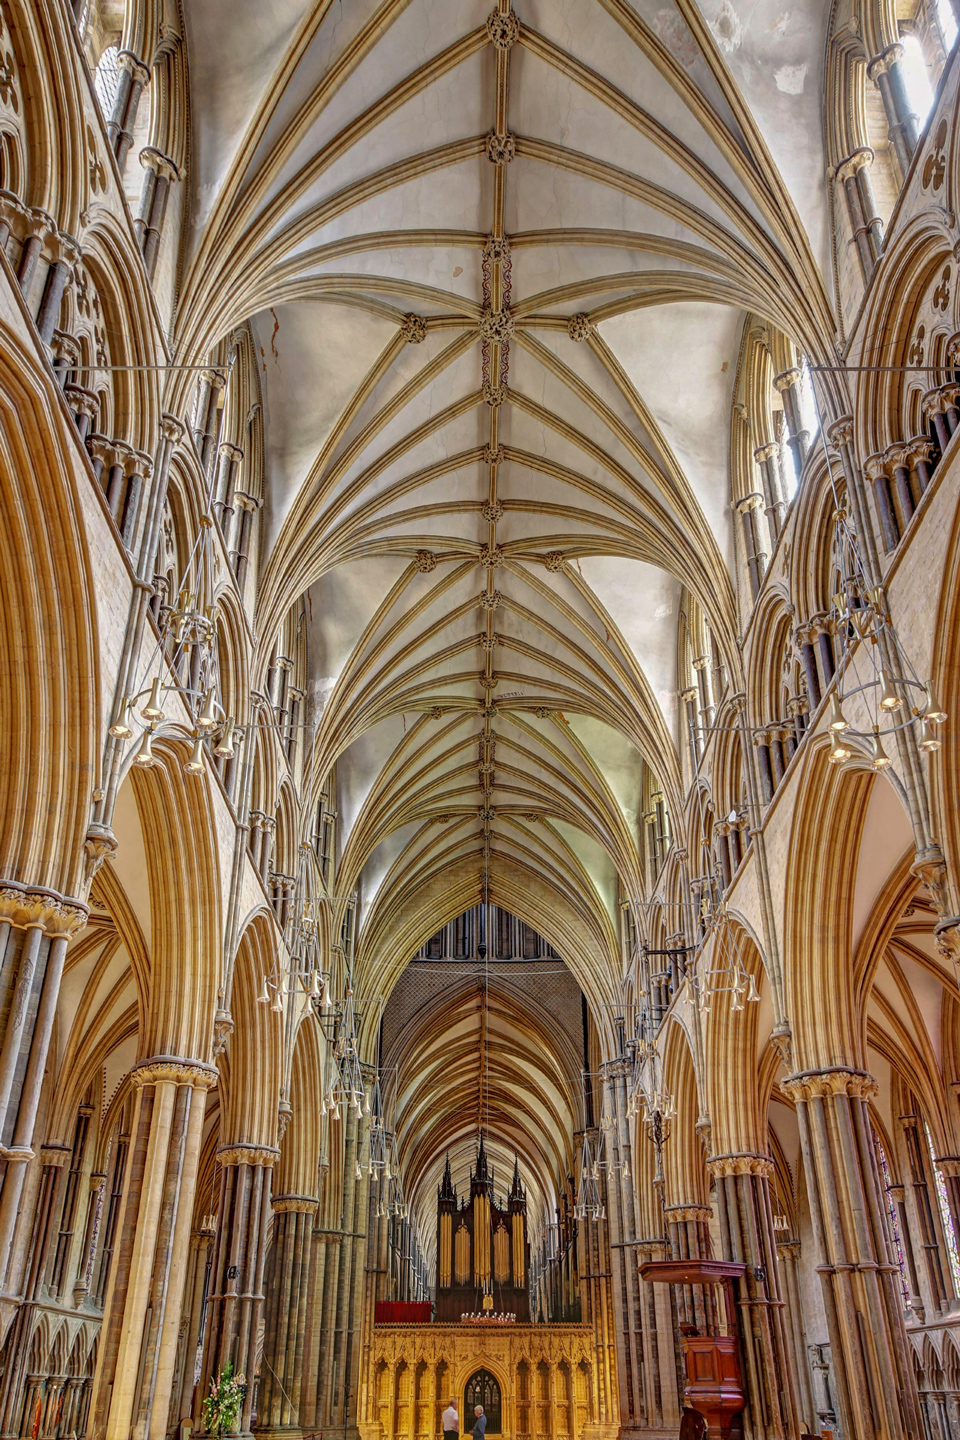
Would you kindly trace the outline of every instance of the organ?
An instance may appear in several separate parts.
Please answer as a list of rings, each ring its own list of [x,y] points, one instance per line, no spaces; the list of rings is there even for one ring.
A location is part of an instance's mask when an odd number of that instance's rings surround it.
[[[442,1322],[458,1321],[463,1314],[486,1311],[515,1314],[518,1322],[529,1322],[529,1246],[527,1236],[526,1194],[521,1182],[518,1161],[515,1165],[510,1190],[504,1203],[499,1203],[494,1194],[494,1173],[489,1166],[481,1133],[475,1165],[470,1174],[469,1196],[460,1201],[452,1181],[449,1156],[438,1191],[437,1234],[436,1321]]]

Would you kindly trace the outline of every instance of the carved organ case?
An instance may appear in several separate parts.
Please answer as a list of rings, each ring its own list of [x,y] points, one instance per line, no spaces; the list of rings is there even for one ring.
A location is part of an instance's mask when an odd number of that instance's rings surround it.
[[[481,1135],[475,1169],[471,1172],[469,1197],[460,1202],[452,1182],[449,1158],[438,1191],[436,1321],[457,1322],[463,1313],[515,1313],[518,1322],[529,1322],[529,1248],[527,1236],[526,1195],[520,1180],[519,1167],[515,1164],[510,1190],[503,1205],[494,1197],[492,1169],[488,1163]]]

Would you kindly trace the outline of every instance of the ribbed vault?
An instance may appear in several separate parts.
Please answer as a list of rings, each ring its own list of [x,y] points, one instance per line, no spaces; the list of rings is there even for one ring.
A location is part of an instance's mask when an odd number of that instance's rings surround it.
[[[314,753],[316,794],[335,786],[340,835],[339,897],[360,891],[362,926],[403,911],[413,875],[421,891],[454,860],[504,886],[520,873],[558,896],[573,890],[597,939],[591,963],[609,982],[617,972],[617,903],[644,890],[638,833],[645,766],[674,814],[682,809],[676,704],[678,627],[684,594],[698,602],[730,681],[740,686],[726,436],[742,326],[747,313],[772,321],[809,355],[825,354],[832,323],[819,269],[824,217],[809,178],[823,170],[815,91],[757,89],[774,33],[760,17],[731,41],[688,0],[665,9],[624,0],[499,0],[367,0],[237,13],[244,47],[216,32],[214,0],[196,0],[187,14],[196,49],[195,241],[185,275],[177,343],[202,354],[249,320],[260,352],[266,465],[258,631],[265,654],[291,606],[306,594],[309,654],[319,725]],[[772,127],[783,150],[771,156],[755,115],[776,104],[792,116]],[[794,42],[799,62],[810,63],[801,23]]]
[[[431,1265],[435,1254],[436,1190],[448,1154],[456,1186],[465,1189],[481,1127],[495,1174],[495,1189],[506,1193],[516,1156],[528,1194],[528,1212],[533,1230],[552,1217],[561,1190],[574,1169],[573,1136],[582,1126],[583,1015],[581,990],[561,960],[482,959],[474,955],[466,959],[414,960],[400,978],[383,1012],[381,1073],[404,1189],[426,1258]]]

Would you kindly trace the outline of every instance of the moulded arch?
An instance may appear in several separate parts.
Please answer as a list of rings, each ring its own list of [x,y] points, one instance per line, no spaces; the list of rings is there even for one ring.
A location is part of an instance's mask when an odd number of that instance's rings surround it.
[[[274,921],[261,911],[250,920],[241,934],[233,974],[231,1006],[235,1026],[226,1055],[220,1060],[221,1145],[250,1144],[274,1147],[277,1142],[278,1107],[283,1076],[283,1017],[258,1000],[265,974],[278,974],[278,934]]]

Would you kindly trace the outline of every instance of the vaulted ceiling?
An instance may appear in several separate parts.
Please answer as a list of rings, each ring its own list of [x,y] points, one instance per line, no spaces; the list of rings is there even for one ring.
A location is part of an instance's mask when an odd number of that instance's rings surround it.
[[[678,627],[684,591],[700,602],[733,681],[739,677],[737,579],[728,472],[729,413],[745,314],[768,318],[812,356],[826,355],[832,330],[821,114],[824,9],[806,0],[785,11],[770,0],[514,0],[354,0],[232,0],[191,0],[185,5],[191,64],[193,230],[177,327],[179,344],[197,354],[249,320],[260,352],[266,470],[257,632],[267,648],[290,605],[307,596],[310,666],[318,709],[317,786],[337,762],[341,894],[360,885],[362,937],[384,983],[440,924],[479,900],[487,865],[492,897],[538,927],[566,958],[599,1012],[615,978],[618,897],[642,895],[639,835],[643,765],[650,765],[675,814],[682,804],[676,703]]]

